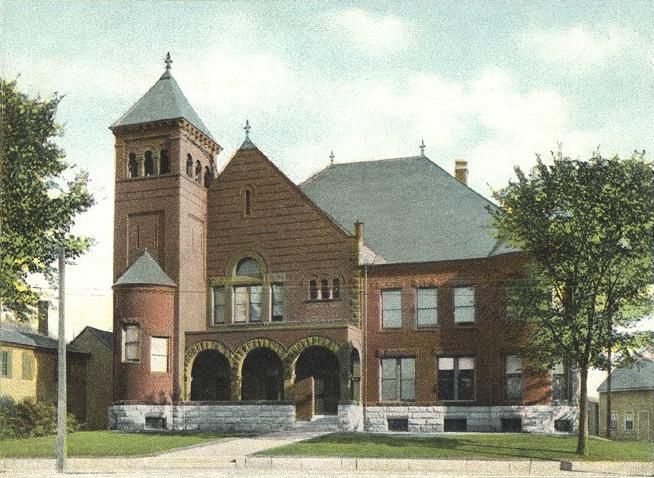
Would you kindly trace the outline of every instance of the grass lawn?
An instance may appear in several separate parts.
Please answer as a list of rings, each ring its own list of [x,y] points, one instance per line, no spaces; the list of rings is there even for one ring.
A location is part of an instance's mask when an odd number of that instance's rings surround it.
[[[98,457],[146,455],[179,447],[194,445],[216,440],[225,436],[220,434],[201,433],[189,434],[157,433],[124,433],[109,431],[86,431],[73,433],[67,435],[67,442],[68,456],[83,456]],[[0,441],[0,458],[55,457],[55,436]]]
[[[259,455],[274,456],[331,456],[354,457],[403,458],[508,460],[515,459],[559,460],[578,460],[582,457],[576,456],[576,437],[526,434],[475,433],[432,435],[340,433],[324,436],[277,448],[260,452]],[[632,461],[651,461],[654,457],[654,447],[653,443],[609,441],[592,437],[589,441],[589,454],[585,460]]]

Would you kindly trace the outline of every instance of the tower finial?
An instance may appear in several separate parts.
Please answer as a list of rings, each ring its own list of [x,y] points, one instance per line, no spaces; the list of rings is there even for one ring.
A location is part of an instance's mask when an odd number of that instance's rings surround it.
[[[424,140],[421,139],[421,143],[419,147],[421,152],[421,156],[425,157],[424,151],[426,147]]]
[[[329,157],[330,159],[330,164],[332,165],[334,164],[334,160],[335,156],[333,150],[332,150]]]
[[[249,138],[249,133],[251,129],[251,127],[249,123],[249,120],[246,119],[246,123],[244,128],[246,135],[246,139]]]
[[[172,68],[171,65],[173,61],[171,58],[170,52],[167,52],[164,63],[165,63],[165,67],[166,71],[168,71]]]

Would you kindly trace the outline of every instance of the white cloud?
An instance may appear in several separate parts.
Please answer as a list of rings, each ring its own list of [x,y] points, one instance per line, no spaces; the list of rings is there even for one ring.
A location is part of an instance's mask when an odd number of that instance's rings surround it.
[[[345,30],[356,45],[363,50],[372,53],[387,53],[391,51],[406,49],[413,41],[413,36],[410,26],[398,17],[391,15],[376,15],[358,8],[350,8],[338,12],[331,18],[336,26]]]
[[[629,52],[632,47],[642,48],[638,35],[634,32],[617,26],[608,26],[599,30],[583,25],[575,25],[563,30],[535,30],[525,33],[522,38],[524,46],[534,51],[543,60],[553,63],[560,63],[577,71],[585,71],[591,68],[603,66]]]

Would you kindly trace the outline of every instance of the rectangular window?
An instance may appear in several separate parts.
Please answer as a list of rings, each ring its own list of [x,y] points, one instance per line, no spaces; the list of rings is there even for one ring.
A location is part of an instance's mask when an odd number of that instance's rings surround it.
[[[169,339],[161,337],[151,337],[150,348],[150,358],[151,372],[159,372],[168,373],[168,349]]]
[[[440,357],[438,360],[438,400],[475,400],[475,361],[474,357]]]
[[[273,322],[284,321],[284,289],[282,284],[272,284],[271,289],[271,319]]]
[[[555,366],[552,372],[552,382],[551,386],[552,390],[552,400],[556,401],[561,402],[569,400],[568,385],[568,381],[566,371],[564,366],[560,363]]]
[[[625,414],[624,427],[625,431],[629,431],[634,430],[634,418],[633,413],[627,413]]]
[[[475,291],[473,287],[458,287],[454,289],[454,323],[472,323],[475,319]]]
[[[123,362],[139,362],[140,358],[140,327],[137,325],[126,325],[123,329]]]
[[[240,286],[234,287],[234,322],[261,322],[261,310],[262,286],[258,285],[256,286]]]
[[[522,399],[522,359],[517,355],[509,355],[505,357],[505,398],[508,400],[518,400]]]
[[[610,430],[617,430],[617,414],[615,413],[611,413],[610,420],[610,425],[609,423]]]
[[[381,292],[382,312],[382,328],[401,328],[401,290],[388,290]]]
[[[32,380],[33,376],[33,353],[30,351],[22,351],[22,379]]]
[[[416,321],[418,327],[433,326],[437,324],[437,288],[418,288],[416,291]]]
[[[0,377],[11,378],[11,354],[9,350],[0,351]]]
[[[381,360],[381,401],[415,401],[415,358],[386,358]]]
[[[214,306],[213,321],[214,324],[221,324],[225,322],[224,311],[224,287],[213,287],[213,302]]]

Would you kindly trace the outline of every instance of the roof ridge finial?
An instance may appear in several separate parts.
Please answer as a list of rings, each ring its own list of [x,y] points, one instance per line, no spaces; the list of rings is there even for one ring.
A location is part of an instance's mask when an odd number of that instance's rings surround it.
[[[426,147],[425,142],[424,144],[424,139],[421,139],[421,144],[419,146],[422,158],[423,157],[425,156],[424,151]]]
[[[251,129],[251,127],[247,118],[246,121],[244,129],[246,134],[246,139],[249,139],[249,133]]]
[[[335,156],[333,151],[332,149],[329,157],[330,159],[330,165],[333,165],[334,164],[334,160]]]
[[[173,61],[171,58],[170,52],[167,52],[164,62],[165,64],[165,70],[168,71],[173,67],[171,65]]]

